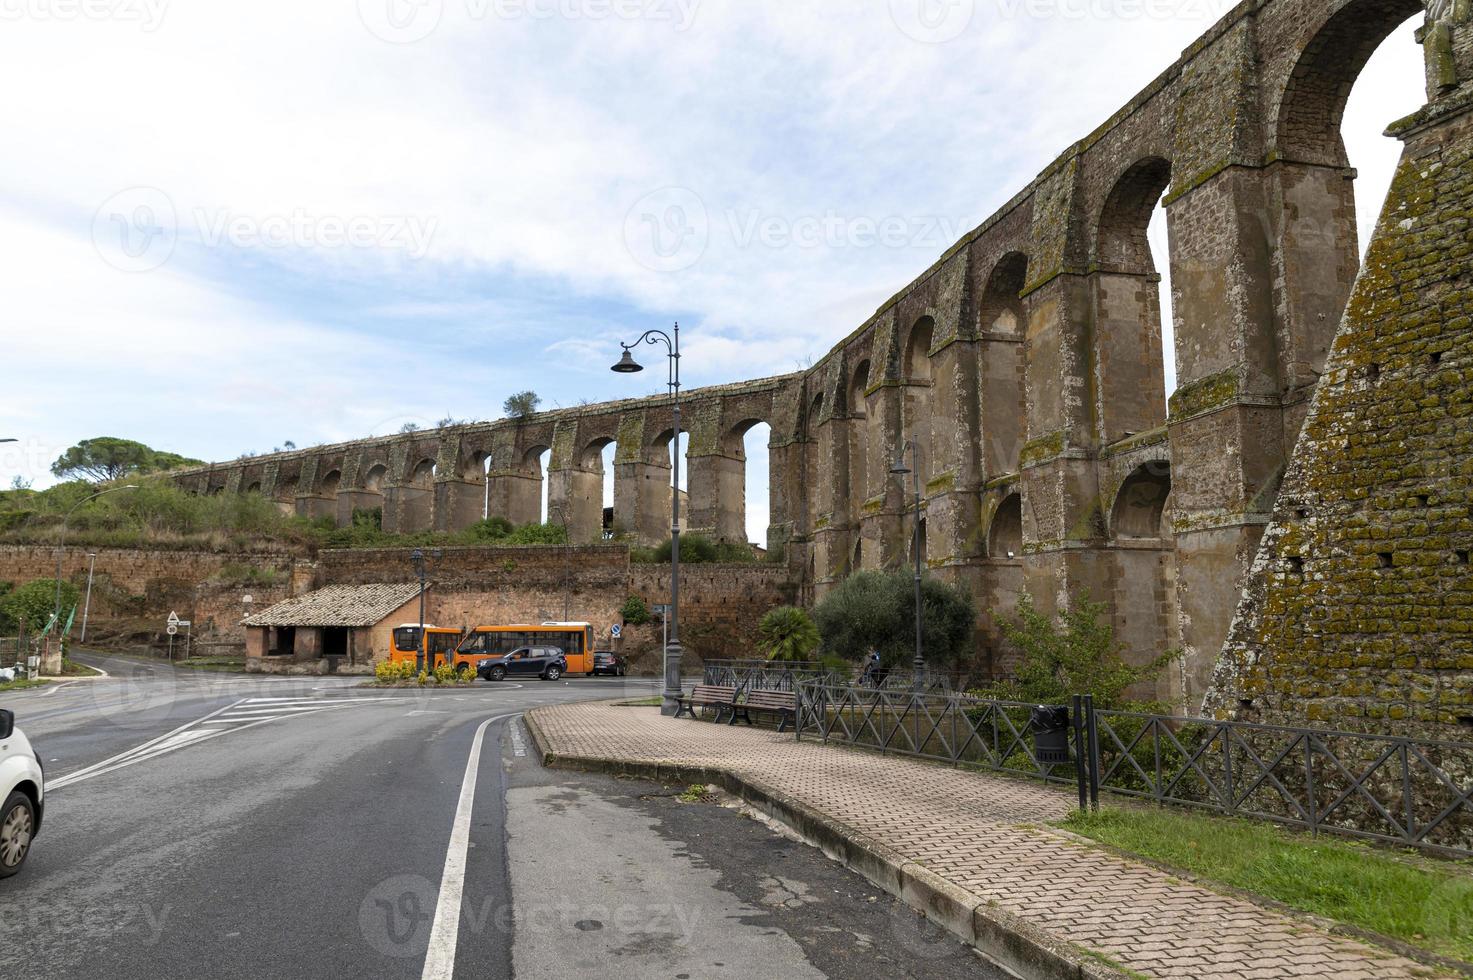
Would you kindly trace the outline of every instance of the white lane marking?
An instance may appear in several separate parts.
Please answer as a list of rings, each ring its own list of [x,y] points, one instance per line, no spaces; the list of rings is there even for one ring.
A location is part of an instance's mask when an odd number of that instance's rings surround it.
[[[368,704],[403,701],[408,698],[386,697],[335,699],[296,698],[296,704],[279,704],[265,714],[250,710],[251,703],[257,699],[240,699],[131,749],[73,772],[48,780],[46,790],[50,792],[154,758],[172,751],[226,734],[242,731],[267,723],[297,717],[310,711],[324,711],[356,704]]]
[[[492,723],[521,714],[514,712],[487,718],[477,729],[469,755],[448,848],[421,980],[452,980],[461,915],[462,896],[469,843],[471,818],[484,734]]]

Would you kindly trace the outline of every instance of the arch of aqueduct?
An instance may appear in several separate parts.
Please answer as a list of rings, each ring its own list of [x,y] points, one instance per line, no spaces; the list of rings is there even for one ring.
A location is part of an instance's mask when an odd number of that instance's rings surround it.
[[[1359,270],[1353,177],[1339,131],[1348,90],[1370,55],[1395,27],[1423,10],[1417,0],[1248,0],[1235,8],[1127,105],[1067,150],[1020,192],[805,372],[688,392],[690,530],[745,540],[743,434],[755,423],[770,423],[771,539],[810,598],[854,570],[900,564],[911,546],[910,491],[887,471],[904,439],[920,439],[925,559],[935,573],[971,587],[982,610],[1008,609],[1024,589],[1045,609],[1082,590],[1109,605],[1122,638],[1143,655],[1179,647],[1187,653],[1173,693],[1199,703],[1232,619],[1242,580],[1272,511],[1277,489]],[[525,420],[466,425],[234,461],[180,475],[195,492],[262,492],[301,514],[349,521],[354,508],[382,507],[386,530],[456,529],[492,513],[520,522],[540,519],[545,451],[550,510],[565,515],[575,540],[597,540],[602,530],[603,448],[614,442],[615,521],[645,542],[668,535],[670,413],[665,398],[653,397],[540,413]],[[1167,260],[1172,274],[1177,391],[1165,399],[1158,269]],[[1428,58],[1431,97],[1446,91],[1469,52],[1460,24]],[[1171,255],[1151,255],[1145,229],[1158,202],[1167,212]]]

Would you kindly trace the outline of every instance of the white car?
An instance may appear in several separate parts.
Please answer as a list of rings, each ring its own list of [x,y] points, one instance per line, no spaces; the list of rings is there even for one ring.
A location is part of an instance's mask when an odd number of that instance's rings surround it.
[[[14,712],[0,708],[0,800],[4,800],[0,807],[0,878],[11,876],[21,869],[41,824],[44,807],[44,771],[39,754],[35,752],[25,735],[16,727]]]

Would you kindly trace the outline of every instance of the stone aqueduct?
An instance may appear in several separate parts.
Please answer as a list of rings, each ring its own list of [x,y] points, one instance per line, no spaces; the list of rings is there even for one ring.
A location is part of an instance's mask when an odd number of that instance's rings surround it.
[[[1247,0],[1226,16],[1131,102],[1079,142],[806,372],[688,392],[690,513],[685,527],[728,539],[745,539],[743,434],[755,423],[770,423],[771,539],[810,598],[854,570],[896,565],[910,554],[912,494],[888,469],[904,439],[920,440],[924,558],[935,573],[971,587],[980,610],[1007,610],[1024,589],[1045,610],[1082,591],[1108,603],[1121,636],[1142,656],[1180,647],[1186,654],[1168,693],[1200,703],[1359,268],[1353,178],[1339,129],[1349,89],[1374,49],[1401,23],[1424,10],[1417,0]],[[387,530],[456,529],[492,513],[523,523],[541,517],[542,454],[550,450],[548,497],[577,540],[596,540],[602,531],[603,447],[615,442],[615,521],[645,542],[668,535],[670,412],[665,398],[649,397],[241,460],[180,474],[196,492],[262,492],[301,514],[349,521],[354,508],[382,507]],[[1167,406],[1157,268],[1145,232],[1159,202],[1168,216],[1178,388]],[[1435,99],[1468,47],[1460,23],[1428,57],[1429,89]],[[982,646],[990,651],[994,626],[984,614]]]

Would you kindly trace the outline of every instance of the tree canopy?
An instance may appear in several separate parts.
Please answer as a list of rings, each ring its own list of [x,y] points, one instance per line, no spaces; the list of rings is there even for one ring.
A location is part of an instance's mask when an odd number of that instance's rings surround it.
[[[113,437],[98,437],[83,440],[65,451],[52,465],[51,472],[61,479],[85,479],[95,483],[105,483],[131,475],[160,471],[188,465],[199,465],[202,461],[155,449],[135,441]]]
[[[827,594],[813,611],[826,651],[856,661],[877,649],[885,667],[908,665],[914,655],[915,627],[914,577],[907,571],[870,571],[853,574]],[[976,614],[970,593],[928,576],[922,580],[922,654],[929,665],[956,667],[972,649]]]
[[[527,390],[511,395],[504,401],[503,409],[507,417],[513,419],[522,419],[535,413],[542,399],[533,391]]]
[[[55,607],[56,591],[56,579],[37,579],[12,590],[7,590],[0,600],[0,628],[8,633],[14,631],[19,622],[24,621],[28,633],[34,633],[42,629],[51,618]],[[68,613],[81,599],[78,587],[64,580],[61,584],[61,605],[63,626]]]

